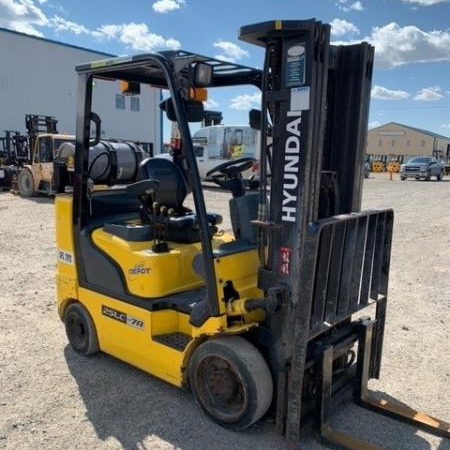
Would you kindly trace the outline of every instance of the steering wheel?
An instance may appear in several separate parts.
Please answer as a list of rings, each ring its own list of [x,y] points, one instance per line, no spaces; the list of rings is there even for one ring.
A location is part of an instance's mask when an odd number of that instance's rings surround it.
[[[219,185],[222,189],[229,190],[232,192],[233,197],[238,197],[245,194],[245,187],[242,178],[242,172],[249,169],[251,167],[256,163],[256,159],[251,157],[241,157],[243,158],[234,159],[221,164],[215,167],[206,173],[207,179],[211,179],[215,184]]]
[[[232,177],[237,175],[243,172],[251,167],[256,163],[256,159],[251,157],[241,157],[243,158],[233,159],[217,166],[207,172],[206,177],[213,179],[217,177],[220,179],[225,177]]]

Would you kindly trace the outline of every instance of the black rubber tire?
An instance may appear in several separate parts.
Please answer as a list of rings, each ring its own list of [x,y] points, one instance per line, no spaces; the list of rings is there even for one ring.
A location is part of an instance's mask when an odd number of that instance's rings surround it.
[[[443,177],[443,171],[441,171],[436,177],[437,181],[441,181]]]
[[[266,413],[272,401],[273,391],[273,383],[270,371],[265,360],[255,346],[242,337],[236,336],[229,336],[209,340],[200,345],[192,355],[189,366],[189,380],[191,389],[197,402],[206,413],[216,422],[226,428],[238,431],[248,428]]]
[[[89,313],[84,306],[79,303],[72,303],[65,309],[64,320],[66,332],[69,342],[74,350],[81,355],[86,356],[93,354],[99,351],[99,347],[97,334],[95,326]]]
[[[425,181],[430,181],[431,179],[431,177],[430,172],[428,172],[425,178]]]
[[[404,181],[406,180],[406,177],[400,177],[401,180]]]
[[[18,184],[19,194],[23,197],[32,197],[34,193],[34,181],[32,173],[27,169],[22,169],[19,173],[17,182]]]

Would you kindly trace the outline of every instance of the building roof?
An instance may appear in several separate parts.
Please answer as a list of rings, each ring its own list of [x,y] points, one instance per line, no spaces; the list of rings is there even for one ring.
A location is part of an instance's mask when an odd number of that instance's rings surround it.
[[[107,53],[99,51],[78,46],[61,42],[24,33],[9,29],[0,27],[0,32],[5,32],[31,39],[39,40],[45,42],[57,45],[87,52],[105,56],[110,57],[116,57],[117,55]]]
[[[432,137],[438,139],[450,140],[450,137],[445,136],[435,133],[431,131],[414,127],[407,125],[394,122],[390,122],[374,128],[368,131],[371,131],[385,127],[390,125],[394,125],[406,128]]]

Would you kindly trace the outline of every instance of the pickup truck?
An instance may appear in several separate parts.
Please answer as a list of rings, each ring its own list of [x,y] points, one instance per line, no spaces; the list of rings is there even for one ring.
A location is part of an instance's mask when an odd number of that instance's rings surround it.
[[[426,181],[430,180],[432,176],[435,176],[438,181],[442,180],[444,173],[444,165],[434,157],[430,156],[422,156],[418,157],[414,157],[412,158],[400,167],[400,176],[401,180],[405,180],[408,178],[414,178],[417,180],[421,178],[425,179]]]

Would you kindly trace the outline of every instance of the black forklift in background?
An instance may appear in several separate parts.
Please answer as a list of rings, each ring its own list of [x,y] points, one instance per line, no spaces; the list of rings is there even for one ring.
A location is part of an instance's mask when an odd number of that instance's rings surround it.
[[[330,427],[331,403],[352,394],[356,403],[449,439],[450,425],[440,420],[369,396],[368,379],[379,378],[383,345],[393,224],[393,210],[361,210],[364,159],[374,50],[367,42],[348,46],[329,45],[330,27],[315,20],[273,21],[241,27],[240,40],[265,48],[264,69],[260,70],[181,51],[116,58],[78,66],[79,90],[73,192],[56,196],[57,274],[58,311],[73,349],[84,356],[102,350],[180,387],[190,387],[198,403],[215,422],[237,431],[249,427],[267,413],[273,415],[276,429],[290,441],[299,441],[302,423],[313,421],[322,438],[349,450],[380,449]],[[250,125],[261,130],[260,192],[246,192],[241,175],[255,160],[241,157],[216,167],[208,175],[220,187],[231,192],[230,213],[233,235],[218,232],[221,216],[207,212],[188,123],[204,120],[203,91],[222,86],[253,85],[262,91],[261,111],[251,111]],[[169,90],[169,96],[159,105],[169,120],[177,122],[180,141],[171,161],[155,158],[128,158],[129,164],[116,152],[103,169],[90,160],[90,148],[99,143],[102,121],[92,110],[94,80],[150,85]],[[191,191],[196,211],[186,208],[182,202]],[[375,317],[361,316],[363,310],[373,312]]]
[[[27,143],[27,137],[14,130],[4,130],[4,136],[0,137],[0,192],[4,190],[9,190],[17,183],[17,179],[21,166],[29,161],[29,155]]]

